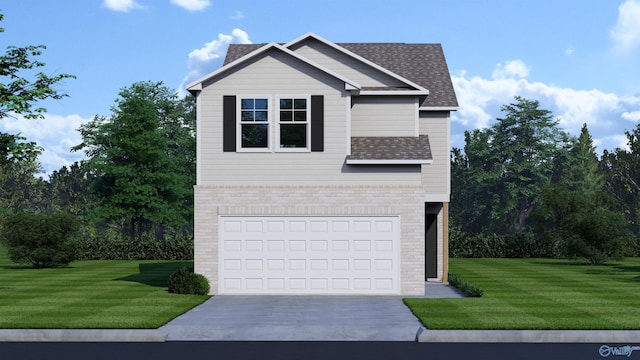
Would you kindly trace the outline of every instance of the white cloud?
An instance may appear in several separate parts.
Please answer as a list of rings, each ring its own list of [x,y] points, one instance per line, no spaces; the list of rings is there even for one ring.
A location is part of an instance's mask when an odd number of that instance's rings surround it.
[[[203,10],[212,4],[210,2],[209,0],[171,0],[171,3],[175,5],[183,8],[189,11],[199,11]]]
[[[44,150],[38,159],[47,174],[62,167],[84,158],[83,152],[70,153],[70,148],[81,143],[83,139],[77,130],[80,126],[90,120],[83,118],[78,115],[71,115],[63,116],[50,114],[46,114],[44,119],[27,120],[23,116],[13,114],[11,116],[0,119],[0,131],[6,133],[15,134],[19,133],[29,141],[34,141],[40,146],[44,148]]]
[[[492,75],[492,79],[499,79],[517,77],[522,78],[526,78],[529,74],[529,69],[523,61],[519,60],[510,60],[512,61],[507,61],[501,64],[498,64]]]
[[[469,130],[488,127],[497,118],[503,116],[499,107],[514,102],[514,95],[540,101],[541,108],[551,110],[564,130],[574,135],[578,135],[583,123],[587,123],[590,131],[595,139],[599,139],[599,149],[612,149],[621,145],[620,136],[624,136],[624,131],[630,129],[629,121],[640,122],[640,96],[623,96],[594,89],[588,90],[581,90],[559,87],[545,83],[529,81],[523,77],[527,72],[528,67],[522,61],[498,63],[491,79],[470,76],[464,71],[451,76],[459,101],[459,110],[451,115],[456,129]],[[458,143],[453,146],[462,147],[464,143]]]
[[[610,31],[610,36],[614,43],[614,48],[624,51],[628,51],[640,46],[640,1],[636,0],[627,0],[618,7],[618,18],[616,23]]]
[[[621,116],[622,118],[633,122],[640,122],[640,110],[634,110],[636,111],[624,112]]]
[[[243,13],[243,12],[236,10],[234,14],[229,17],[230,19],[234,20],[243,19],[245,17]]]
[[[219,33],[217,39],[212,40],[211,42],[205,43],[203,47],[194,50],[189,53],[187,62],[189,73],[185,76],[178,90],[183,93],[185,85],[212,71],[216,68],[220,66],[229,44],[234,43],[247,44],[251,44],[248,34],[242,30],[237,28],[232,30],[231,35]]]
[[[570,56],[575,52],[575,48],[573,47],[569,47],[565,49],[564,52],[565,55]]]
[[[104,0],[102,5],[108,9],[115,11],[124,12],[128,12],[131,10],[144,8],[133,0]]]

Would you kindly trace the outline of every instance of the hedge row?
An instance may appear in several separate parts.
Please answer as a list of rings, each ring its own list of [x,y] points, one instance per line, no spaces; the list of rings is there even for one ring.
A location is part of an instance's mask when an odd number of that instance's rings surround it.
[[[127,237],[113,235],[97,238],[86,238],[78,241],[78,248],[79,260],[193,260],[193,237],[184,237],[172,239],[159,240],[149,237],[145,237],[132,240]]]
[[[563,253],[563,245],[560,243],[541,239],[536,237],[532,234],[514,235],[480,234],[475,234],[465,233],[452,229],[449,238],[449,256],[456,258],[518,258],[541,257],[561,257]]]

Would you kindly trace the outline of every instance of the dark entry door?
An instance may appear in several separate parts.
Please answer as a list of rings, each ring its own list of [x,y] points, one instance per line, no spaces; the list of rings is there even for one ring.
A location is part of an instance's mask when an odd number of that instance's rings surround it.
[[[426,279],[431,278],[437,278],[437,214],[430,214],[426,213],[425,246],[425,269]]]

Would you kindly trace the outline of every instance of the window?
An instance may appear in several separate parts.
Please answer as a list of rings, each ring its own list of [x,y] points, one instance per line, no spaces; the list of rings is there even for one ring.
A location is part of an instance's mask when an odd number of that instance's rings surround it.
[[[310,116],[309,112],[310,108],[309,104],[310,102],[308,97],[281,97],[278,101],[278,119],[277,123],[278,145],[280,151],[285,151],[289,150],[294,151],[307,151],[309,148],[309,141],[310,129],[309,124]]]
[[[270,152],[274,150],[280,152],[319,152],[324,151],[324,97],[320,95],[305,96],[285,95],[275,97],[276,101],[272,103],[272,95],[224,95],[222,107],[223,152]]]
[[[269,128],[270,124],[269,107],[269,99],[265,97],[257,97],[255,98],[240,98],[240,140],[241,148],[246,149],[269,149]]]

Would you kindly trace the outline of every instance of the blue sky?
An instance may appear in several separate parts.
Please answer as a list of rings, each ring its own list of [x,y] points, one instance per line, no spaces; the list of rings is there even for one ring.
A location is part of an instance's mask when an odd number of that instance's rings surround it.
[[[463,146],[463,130],[485,127],[501,114],[499,108],[518,95],[538,100],[558,118],[563,129],[577,136],[583,123],[587,123],[600,151],[625,146],[624,131],[633,129],[640,121],[640,0],[519,0],[413,0],[352,0],[295,1],[221,0],[21,0],[1,2],[0,10],[6,17],[0,24],[6,31],[0,34],[0,46],[47,45],[41,60],[46,62],[45,73],[72,73],[78,78],[67,80],[58,88],[71,96],[62,100],[42,103],[48,109],[45,120],[27,121],[18,116],[0,119],[0,131],[22,134],[46,148],[40,160],[47,173],[82,158],[82,153],[69,153],[69,148],[82,142],[76,128],[96,115],[108,116],[120,89],[138,81],[163,81],[167,86],[183,93],[185,84],[220,67],[228,43],[286,42],[311,31],[333,42],[391,42],[442,43],[461,108],[452,117],[452,146]]]

